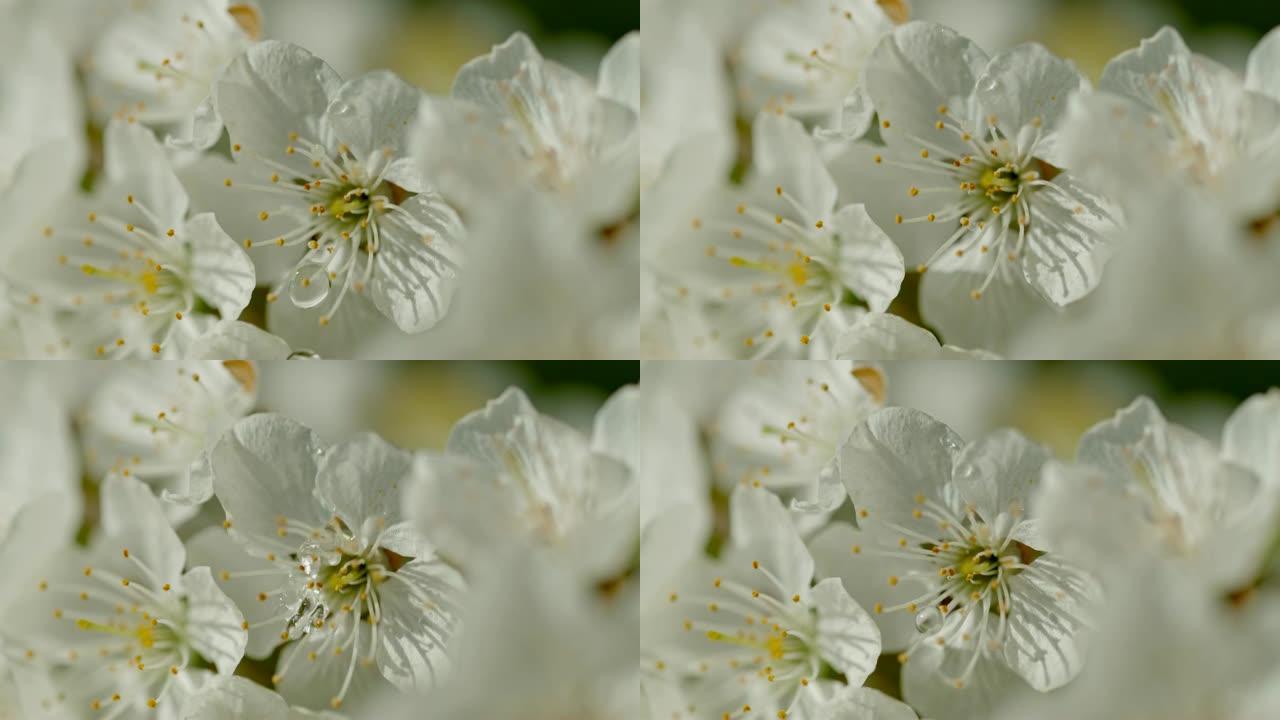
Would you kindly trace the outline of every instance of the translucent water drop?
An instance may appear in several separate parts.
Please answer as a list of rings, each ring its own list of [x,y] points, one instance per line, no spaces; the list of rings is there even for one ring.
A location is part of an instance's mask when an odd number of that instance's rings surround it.
[[[931,606],[918,612],[915,617],[915,626],[918,632],[925,634],[931,634],[941,627],[943,618],[940,611],[937,607]]]
[[[1001,86],[999,81],[992,77],[986,77],[981,80],[978,86],[980,92],[988,93],[997,91]]]
[[[347,117],[354,113],[354,108],[347,102],[339,100],[339,101],[334,102],[330,109],[333,114],[342,117]]]
[[[940,442],[945,449],[952,451],[960,449],[961,445],[959,441],[952,435],[947,435],[942,438]]]
[[[323,302],[330,292],[331,284],[328,274],[324,266],[300,267],[295,273],[290,283],[288,291],[290,299],[296,307],[305,309],[314,308]]]
[[[319,354],[314,351],[306,349],[299,349],[292,352],[287,358],[288,360],[303,359],[309,360],[314,359],[321,359]]]
[[[959,477],[964,480],[972,480],[977,476],[978,472],[976,467],[971,464],[966,464],[959,469]]]

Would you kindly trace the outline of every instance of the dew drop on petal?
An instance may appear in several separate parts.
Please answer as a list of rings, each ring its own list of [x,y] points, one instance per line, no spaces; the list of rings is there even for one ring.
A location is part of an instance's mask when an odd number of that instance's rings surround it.
[[[347,102],[339,100],[334,103],[331,107],[331,111],[335,116],[345,117],[349,116],[354,112],[354,108]]]
[[[953,436],[947,435],[942,438],[940,442],[945,449],[951,451],[959,450],[961,446],[959,441]]]
[[[287,359],[292,360],[303,360],[320,359],[320,355],[313,351],[304,349],[300,349],[292,352]]]
[[[915,626],[918,632],[925,634],[931,634],[940,628],[942,624],[942,615],[937,607],[931,606],[918,612],[915,616]]]
[[[979,83],[978,88],[980,92],[989,93],[996,92],[1001,87],[1001,83],[993,77],[984,77]]]
[[[314,308],[323,302],[329,294],[331,287],[331,282],[325,267],[322,265],[302,267],[296,270],[288,289],[289,296],[294,305],[303,309]]]

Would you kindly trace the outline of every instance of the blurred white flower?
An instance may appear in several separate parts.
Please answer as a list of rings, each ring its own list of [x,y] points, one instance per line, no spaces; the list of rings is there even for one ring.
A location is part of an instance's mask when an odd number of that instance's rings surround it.
[[[1271,462],[1275,449],[1269,439],[1280,430],[1280,416],[1273,396],[1259,397],[1246,404],[1228,422],[1224,443],[1230,455],[1189,430],[1167,422],[1153,402],[1143,397],[1109,420],[1100,423],[1082,437],[1074,465],[1053,464],[1047,469],[1035,503],[1043,534],[1065,554],[1120,585],[1139,558],[1157,557],[1182,562],[1182,572],[1226,593],[1248,585],[1256,575],[1261,558],[1275,535],[1277,489]],[[1267,473],[1265,484],[1252,469]]]
[[[445,453],[422,453],[417,461],[424,480],[407,499],[420,527],[450,559],[469,569],[510,545],[534,544],[558,548],[574,557],[585,573],[607,574],[636,551],[637,536],[635,475],[616,449],[600,452],[611,444],[602,437],[595,442],[560,421],[539,413],[521,390],[512,387],[483,408],[464,417],[452,430]],[[622,421],[635,425],[636,402],[628,401],[618,408],[621,415],[597,426],[606,429]]]
[[[141,716],[149,710],[160,710],[159,717],[176,718],[186,699],[207,680],[210,665],[221,675],[231,675],[242,658],[246,640],[243,617],[231,600],[218,589],[208,568],[200,567],[184,572],[188,555],[149,488],[135,479],[112,474],[102,485],[102,533],[87,550],[67,549],[45,563],[38,582],[32,581],[23,611],[25,642],[57,667],[58,699],[76,714],[88,709],[118,716],[127,712]]]
[[[149,130],[133,123],[113,122],[106,130],[106,183],[89,198],[58,202],[55,208],[37,209],[22,237],[23,248],[14,268],[36,287],[31,299],[57,311],[62,343],[73,355],[119,358],[173,355],[180,338],[198,335],[215,314],[236,319],[247,305],[255,282],[254,268],[245,253],[223,231],[211,213],[188,217],[188,196],[174,175],[164,151]]]
[[[653,260],[660,278],[683,293],[715,303],[705,311],[716,336],[725,340],[725,351],[740,356],[799,356],[811,340],[824,313],[849,305],[851,295],[874,311],[884,311],[897,294],[904,275],[902,255],[881,229],[872,222],[862,205],[837,206],[837,189],[814,144],[798,121],[763,113],[755,121],[755,165],[751,179],[741,188],[725,188],[700,197],[685,198],[687,211],[680,232],[660,240]]]
[[[207,529],[188,542],[194,556],[214,568],[214,576],[245,612],[249,634],[247,656],[261,659],[286,642],[273,681],[293,704],[314,709],[341,708],[349,695],[361,695],[383,684],[381,677],[406,688],[431,685],[445,668],[444,647],[457,624],[457,596],[463,580],[401,516],[400,494],[412,477],[412,457],[369,433],[327,449],[309,429],[278,415],[255,415],[238,422],[209,453],[208,464],[217,498],[228,515],[224,528]]]
[[[238,420],[249,413],[257,398],[258,368],[245,360],[222,363],[210,362],[160,367],[129,365],[108,378],[93,394],[79,420],[91,473],[98,477],[109,471],[129,475],[149,484],[162,497],[188,506],[184,511],[170,505],[169,514],[174,520],[185,519],[213,495],[212,481],[203,454]]]
[[[776,3],[752,20],[741,41],[739,70],[741,93],[750,111],[763,110],[781,112],[825,126],[822,136],[853,140],[862,136],[868,129],[875,111],[863,85],[863,70],[880,39],[894,28],[892,21],[876,0],[802,0],[792,3]]]
[[[1037,520],[1027,514],[1028,494],[1038,479],[1049,452],[1013,431],[1000,431],[968,445],[945,425],[918,411],[891,407],[873,415],[851,434],[840,450],[839,473],[853,501],[858,523],[857,531],[843,523],[833,524],[812,542],[821,571],[842,577],[856,598],[873,607],[888,652],[903,651],[905,699],[930,716],[986,717],[999,699],[1022,681],[1043,692],[1065,685],[1080,669],[1079,635],[1087,620],[1084,611],[1095,593],[1092,580],[1051,553],[1037,532]],[[963,704],[945,712],[956,691],[963,691]]]
[[[884,361],[897,360],[997,359],[995,355],[979,350],[966,350],[951,345],[943,346],[932,333],[898,316],[886,313],[867,313],[837,336],[833,356],[840,359],[871,358]]]
[[[836,361],[785,361],[761,366],[749,381],[740,387],[724,402],[712,441],[712,453],[718,477],[724,483],[735,483],[766,488],[790,500],[791,509],[809,513],[832,513],[848,498],[838,475],[836,458],[844,438],[884,404],[887,380],[884,373],[876,367]]]
[[[0,719],[34,718],[41,720],[61,720],[61,709],[53,701],[58,696],[50,681],[46,659],[21,639],[23,624],[18,605],[35,585],[49,562],[71,539],[77,505],[68,502],[66,497],[51,493],[24,504],[0,532],[0,573],[6,580],[0,590]]]
[[[216,0],[173,0],[146,4],[117,16],[98,40],[89,62],[90,105],[100,115],[137,121],[152,127],[183,149],[204,150],[215,144],[222,134],[222,124],[211,95],[214,81],[228,63],[261,35],[261,14],[256,4]]]
[[[814,586],[814,563],[778,497],[764,489],[742,486],[735,489],[731,502],[732,540],[717,563],[697,562],[668,586],[668,626],[646,641],[661,651],[654,667],[685,687],[692,717],[746,716],[746,706],[766,717],[818,720],[826,715],[806,713],[805,695],[821,691],[832,682],[821,677],[823,666],[829,666],[852,686],[859,687],[874,668],[880,653],[880,633],[874,621],[850,596],[838,578],[822,579]]]

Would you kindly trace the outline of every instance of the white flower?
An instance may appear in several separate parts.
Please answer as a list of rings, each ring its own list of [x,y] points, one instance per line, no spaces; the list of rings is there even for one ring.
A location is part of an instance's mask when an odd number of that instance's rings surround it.
[[[100,38],[88,64],[91,102],[98,114],[135,120],[161,131],[183,149],[206,150],[221,137],[222,125],[211,97],[212,83],[225,66],[260,36],[262,19],[256,5],[225,0],[179,0],[151,3],[118,15]]]
[[[787,361],[762,366],[748,382],[724,401],[713,439],[713,455],[719,477],[730,482],[759,486],[791,499],[791,509],[822,514],[836,510],[847,498],[835,465],[839,447],[849,433],[883,405],[886,393],[886,378],[880,369],[851,362]]]
[[[202,455],[238,420],[249,413],[255,403],[257,386],[257,368],[250,362],[234,361],[224,363],[208,362],[158,368],[130,366],[109,377],[90,399],[81,418],[84,446],[91,470],[96,476],[109,470],[138,478],[152,486],[163,498],[194,506],[207,501],[214,491]],[[173,517],[185,519],[196,511],[193,506]]]
[[[358,694],[384,678],[401,685],[429,685],[444,668],[443,648],[457,623],[455,597],[462,583],[457,572],[436,557],[430,545],[400,517],[400,492],[411,476],[412,457],[369,433],[326,449],[311,431],[279,415],[255,415],[239,421],[208,453],[215,494],[227,513],[226,530],[211,528],[189,541],[192,553],[213,567],[215,577],[245,612],[249,629],[248,657],[262,658],[287,641],[273,680],[292,703],[311,708],[341,707],[350,694]]]
[[[797,120],[761,113],[754,126],[755,168],[746,185],[692,200],[705,204],[688,209],[682,232],[665,240],[655,261],[664,282],[710,304],[706,311],[716,339],[724,340],[728,352],[747,356],[799,355],[811,339],[824,313],[850,306],[851,295],[874,311],[884,311],[897,294],[904,275],[902,255],[880,228],[871,221],[862,205],[837,206],[837,189],[813,142]]]
[[[483,408],[464,417],[451,431],[445,454],[421,454],[417,460],[425,481],[408,500],[421,528],[439,545],[443,554],[467,566],[511,544],[534,544],[566,548],[587,571],[616,568],[621,556],[634,553],[637,529],[635,511],[636,496],[634,476],[613,442],[593,441],[564,423],[537,412],[523,391],[512,387]],[[634,413],[635,402],[628,402],[626,412]],[[618,420],[600,425],[605,429]]]
[[[494,199],[513,192],[534,192],[548,201],[571,207],[576,220],[597,223],[593,231],[613,224],[634,211],[638,184],[636,108],[623,103],[639,96],[638,47],[624,48],[639,41],[634,36],[624,39],[605,61],[599,86],[556,63],[544,59],[527,36],[517,32],[487,55],[471,61],[458,72],[450,97],[424,99],[416,127],[413,148],[425,168],[430,168],[447,194],[470,212],[491,212]]]
[[[821,675],[827,665],[853,686],[860,686],[873,669],[880,654],[880,633],[872,619],[849,595],[838,578],[827,578],[814,585],[814,563],[778,497],[764,489],[738,486],[731,499],[732,542],[716,564],[694,564],[680,581],[671,583],[669,595],[669,628],[651,642],[664,650],[654,663],[657,672],[668,673],[685,686],[693,718],[746,717],[748,706],[761,717],[815,720],[826,716],[806,714],[799,698],[813,687],[829,684]]]
[[[1062,168],[1057,138],[1068,99],[1087,84],[1075,67],[1037,45],[1024,45],[990,58],[972,42],[941,26],[916,22],[896,29],[875,51],[866,69],[866,87],[880,117],[881,134],[887,146],[867,169],[888,168],[884,182],[901,183],[895,224],[934,223],[939,231],[929,236],[931,255],[923,261],[922,308],[926,320],[938,327],[949,342],[997,349],[1037,306],[1036,293],[1053,306],[1066,306],[1088,295],[1098,284],[1107,253],[1105,230],[1114,225],[1109,205]],[[964,302],[970,295],[981,303]]]
[[[50,685],[45,658],[21,638],[25,627],[19,605],[46,571],[49,562],[70,540],[77,521],[78,507],[57,493],[50,493],[24,503],[15,516],[0,529],[0,574],[6,581],[0,588],[0,718],[11,720],[34,718],[42,720],[61,720],[60,709],[55,701],[58,692]]]
[[[739,50],[742,93],[752,108],[786,112],[792,116],[834,126],[834,131],[822,134],[849,139],[861,137],[869,128],[874,111],[862,85],[863,71],[872,52],[882,37],[893,29],[893,23],[876,0],[801,0],[794,3],[775,3],[752,22],[746,32]]]
[[[6,139],[0,146],[0,190],[7,190],[23,157],[51,142],[58,142],[60,159],[65,163],[64,172],[77,174],[83,171],[85,144],[83,137],[83,112],[75,83],[75,73],[70,58],[45,27],[39,24],[25,27],[19,23],[8,23],[0,32],[0,61],[4,62],[0,74],[0,102],[6,110],[0,117],[0,136]],[[0,241],[0,256],[4,255],[6,243]],[[50,188],[40,187],[38,192],[48,192]]]
[[[408,128],[422,93],[389,72],[376,72],[345,83],[324,62],[297,46],[264,41],[232,61],[214,87],[215,101],[229,132],[237,170],[223,181],[227,193],[243,194],[245,207],[264,224],[273,216],[283,218],[288,229],[273,237],[248,238],[246,246],[267,243],[286,248],[306,247],[291,273],[276,284],[269,301],[283,295],[300,309],[324,308],[318,322],[327,326],[350,294],[365,295],[404,332],[419,333],[435,325],[448,311],[460,257],[461,224],[455,212],[442,201],[406,154]]]
[[[1230,460],[1218,447],[1189,430],[1167,422],[1152,401],[1142,397],[1111,419],[1098,424],[1082,437],[1074,466],[1054,464],[1047,469],[1036,503],[1043,530],[1065,553],[1069,552],[1100,574],[1124,577],[1135,563],[1151,557],[1180,560],[1186,573],[1202,578],[1205,584],[1230,592],[1248,584],[1256,573],[1260,558],[1273,536],[1273,512],[1276,507],[1275,469],[1269,466],[1273,449],[1269,438],[1280,425],[1274,397],[1254,399],[1229,420],[1224,444],[1229,448]],[[1269,474],[1266,485],[1249,467],[1236,464],[1235,458]]]
[[[1073,105],[1063,133],[1063,148],[1075,164],[1092,169],[1099,181],[1108,181],[1108,191],[1130,204],[1140,202],[1145,194],[1144,184],[1152,177],[1208,187],[1220,184],[1234,171],[1280,145],[1276,121],[1280,113],[1280,94],[1266,95],[1266,42],[1251,56],[1249,80],[1208,58],[1193,54],[1177,31],[1167,26],[1136,48],[1118,55],[1107,66],[1096,93],[1081,96]]]
[[[924,713],[941,716],[947,695],[962,695],[967,707],[947,716],[984,718],[999,693],[1018,677],[1043,692],[1063,685],[1081,669],[1076,637],[1084,622],[1080,608],[1093,594],[1092,580],[1046,551],[1036,532],[1036,521],[1026,514],[1027,496],[1049,454],[1014,431],[1002,431],[967,445],[948,427],[919,411],[890,407],[875,414],[853,432],[840,450],[839,471],[857,512],[858,530],[836,523],[813,542],[822,572],[840,575],[860,601],[872,606],[883,630],[885,651],[903,651],[905,698]]]
[[[106,182],[91,198],[71,203],[75,212],[62,211],[45,225],[30,231],[17,271],[28,272],[38,292],[32,299],[60,311],[64,342],[73,354],[113,358],[161,356],[179,338],[200,332],[196,326],[218,314],[227,319],[236,319],[248,304],[256,276],[247,255],[224,233],[211,213],[188,217],[188,197],[172,170],[162,148],[150,131],[136,124],[113,122],[106,130]]]
[[[175,718],[186,697],[206,681],[205,662],[229,676],[242,659],[246,638],[241,612],[217,587],[208,568],[198,567],[183,573],[188,554],[149,489],[138,480],[114,475],[107,478],[102,489],[102,533],[88,551],[66,550],[48,562],[38,583],[31,582],[26,632],[32,648],[60,667],[58,681],[70,707],[78,714],[84,708],[116,715],[130,710],[141,716],[149,710],[161,710],[159,717]]]

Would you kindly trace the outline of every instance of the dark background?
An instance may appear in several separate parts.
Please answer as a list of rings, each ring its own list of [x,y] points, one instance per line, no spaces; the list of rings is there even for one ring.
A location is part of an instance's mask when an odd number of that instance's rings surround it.
[[[520,8],[538,19],[541,25],[549,32],[589,32],[617,38],[640,26],[639,1],[633,0],[507,0],[506,5]],[[1280,23],[1280,0],[1174,0],[1170,5],[1180,8],[1190,21],[1202,26],[1226,24],[1246,27],[1261,35]],[[1098,5],[1115,7],[1129,0],[1084,0]],[[410,0],[422,4],[453,4],[459,0]],[[990,0],[994,12],[1003,3],[1019,2],[1018,0]],[[1082,0],[1064,0],[1075,4]]]
[[[1280,387],[1280,362],[1179,362],[1170,361],[1138,363],[1171,394],[1182,394],[1206,392],[1243,400],[1249,396],[1276,387]]]
[[[1280,3],[1276,0],[1178,0],[1174,5],[1179,6],[1191,21],[1201,25],[1231,24],[1249,28],[1262,35],[1280,23]]]

